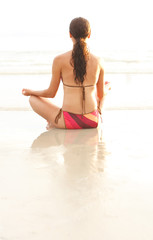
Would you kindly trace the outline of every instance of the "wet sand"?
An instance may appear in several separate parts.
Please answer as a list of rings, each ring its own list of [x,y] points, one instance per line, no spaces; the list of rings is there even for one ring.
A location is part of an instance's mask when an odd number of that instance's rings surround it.
[[[153,163],[152,141],[153,131],[152,125],[153,119],[153,110],[133,111],[115,111],[105,111],[102,129],[81,130],[63,130],[53,129],[47,132],[45,130],[45,121],[38,117],[31,111],[0,111],[0,224],[0,240],[70,240],[102,240],[130,240],[153,240],[153,234],[152,228],[153,216],[153,173],[152,175]]]

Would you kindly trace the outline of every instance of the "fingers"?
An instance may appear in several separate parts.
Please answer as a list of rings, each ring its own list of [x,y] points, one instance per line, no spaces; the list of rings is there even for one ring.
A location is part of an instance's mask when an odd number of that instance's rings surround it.
[[[22,94],[26,96],[29,96],[30,95],[28,89],[22,89]]]
[[[111,87],[110,82],[106,81],[105,83],[105,87],[107,90],[111,90]]]
[[[25,89],[22,89],[22,93],[24,96],[26,92]]]
[[[26,89],[22,89],[22,93],[23,95],[27,95],[27,93]]]

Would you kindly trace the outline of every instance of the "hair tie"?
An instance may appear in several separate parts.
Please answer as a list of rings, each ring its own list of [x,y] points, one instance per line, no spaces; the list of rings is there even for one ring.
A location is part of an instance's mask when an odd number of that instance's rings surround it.
[[[81,38],[76,38],[76,42],[80,42]]]

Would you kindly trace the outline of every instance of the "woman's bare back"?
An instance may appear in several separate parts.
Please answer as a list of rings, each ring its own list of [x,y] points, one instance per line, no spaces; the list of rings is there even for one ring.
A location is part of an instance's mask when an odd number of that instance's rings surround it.
[[[70,63],[72,54],[72,51],[70,51],[58,56],[58,61],[60,65],[61,69],[61,78],[63,82],[64,88],[64,94],[63,105],[62,109],[65,111],[81,114],[82,114],[83,111],[82,106],[83,97],[82,90],[82,85],[77,84],[74,80],[73,68]],[[86,74],[83,86],[85,86],[85,113],[91,112],[97,108],[96,93],[96,85],[98,81],[100,72],[100,66],[99,59],[92,54],[89,54],[89,59],[87,63]]]

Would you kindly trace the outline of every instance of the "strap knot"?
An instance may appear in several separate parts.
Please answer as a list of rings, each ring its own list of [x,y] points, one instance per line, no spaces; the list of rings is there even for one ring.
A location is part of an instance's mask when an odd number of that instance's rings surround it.
[[[58,113],[55,119],[55,123],[58,124],[58,120],[60,119],[62,112],[62,108],[61,108]]]

